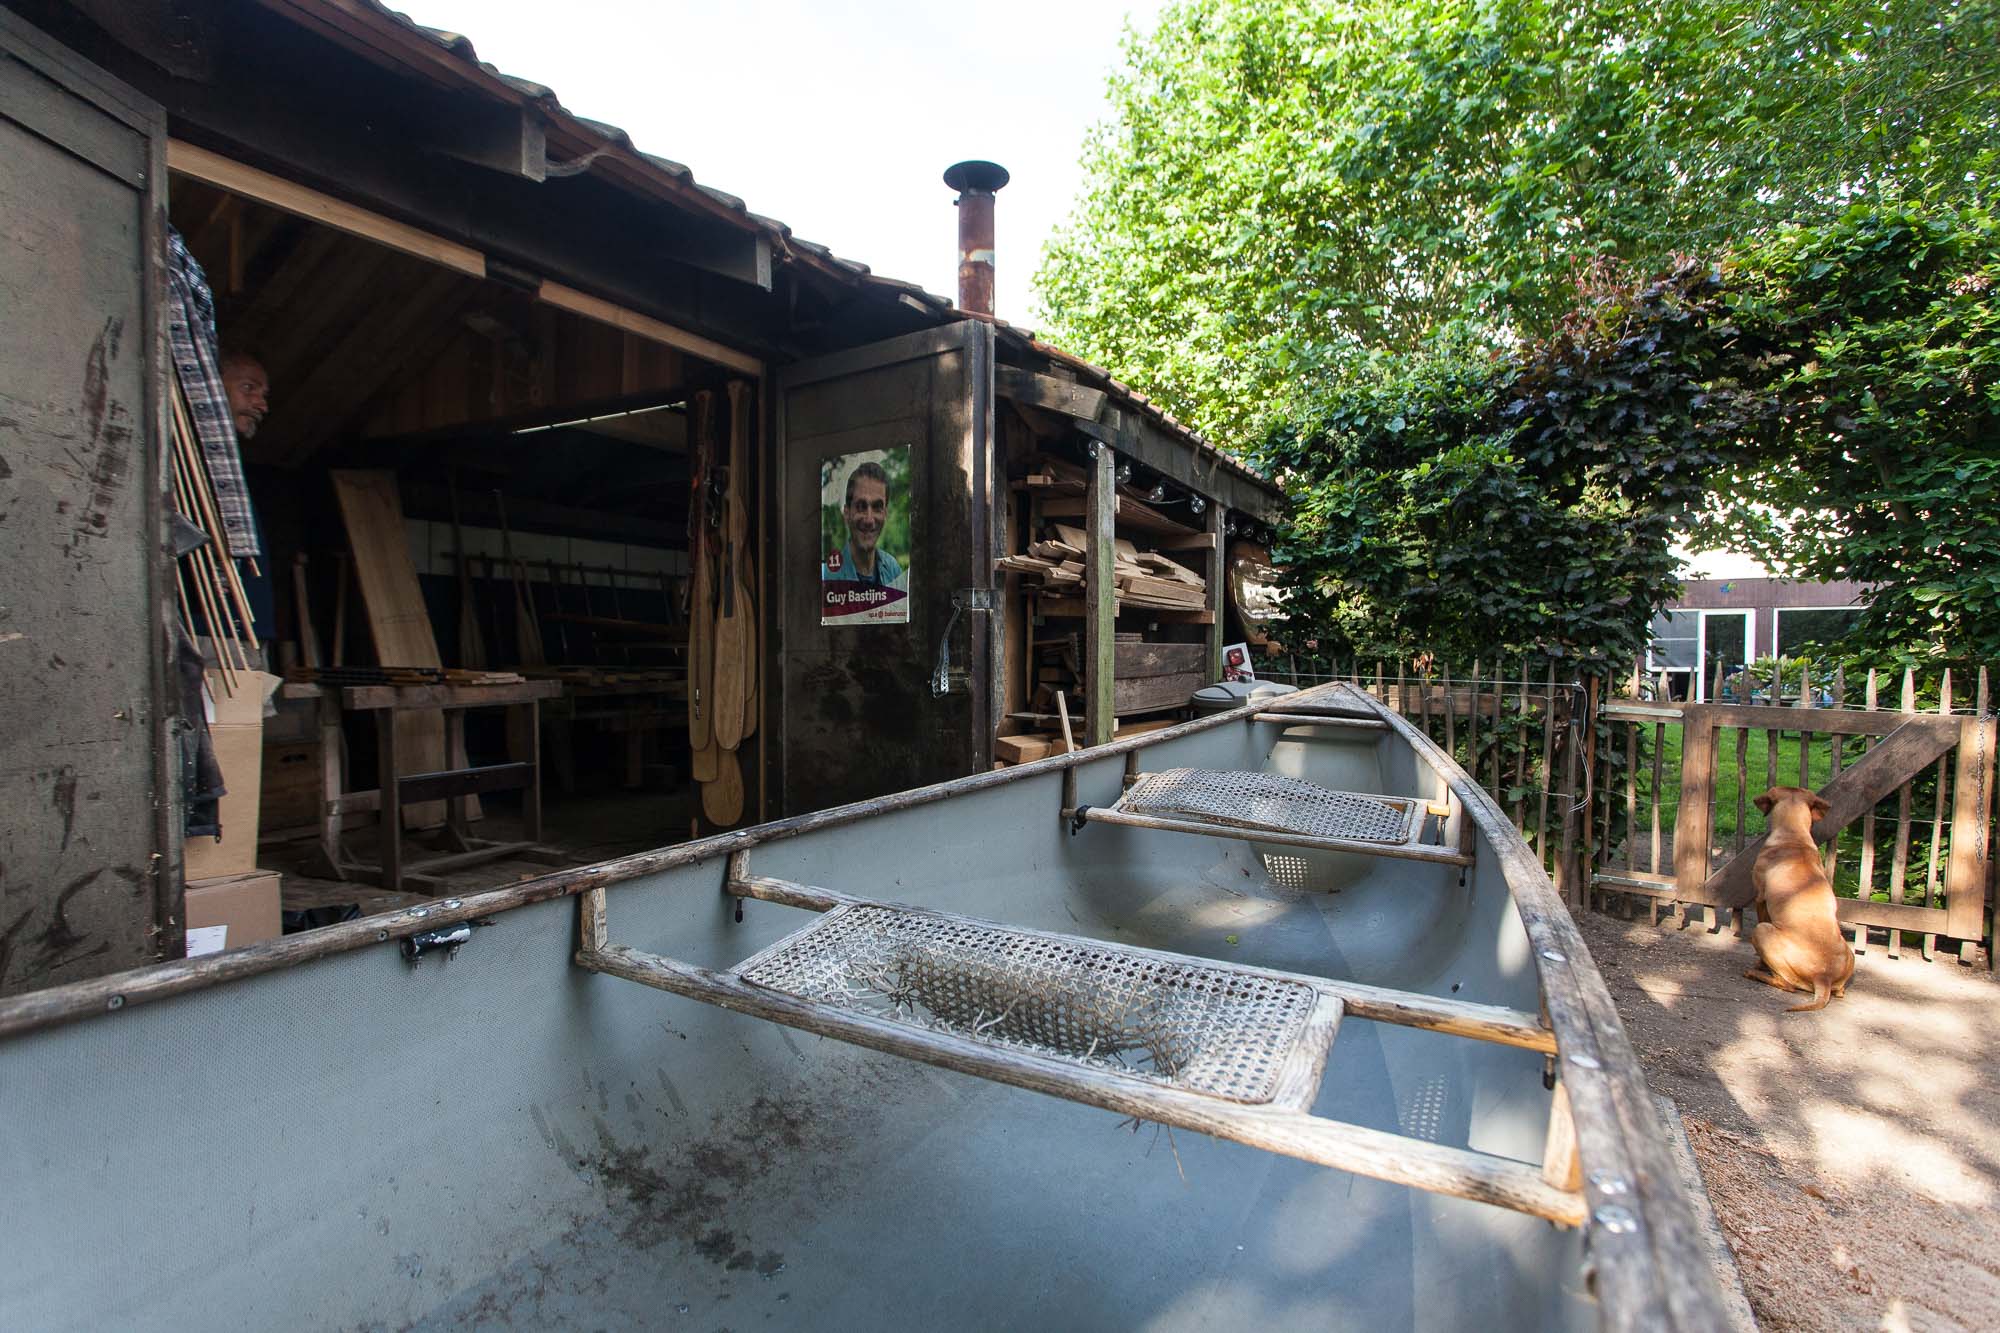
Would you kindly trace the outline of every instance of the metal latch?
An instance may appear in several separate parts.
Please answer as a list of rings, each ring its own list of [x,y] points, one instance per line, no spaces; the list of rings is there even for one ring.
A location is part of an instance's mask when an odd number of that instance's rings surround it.
[[[952,611],[941,636],[934,669],[931,679],[931,692],[934,697],[942,697],[951,691],[953,680],[949,649],[951,635],[963,612],[990,613],[994,607],[992,588],[976,587],[954,590],[952,596]]]

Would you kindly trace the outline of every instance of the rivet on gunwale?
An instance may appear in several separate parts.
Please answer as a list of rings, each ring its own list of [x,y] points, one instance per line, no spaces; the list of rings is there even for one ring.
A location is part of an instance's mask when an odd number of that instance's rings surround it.
[[[1567,956],[1558,950],[1546,949],[1541,952],[1541,957],[1547,961],[1559,963],[1567,962]]]
[[[1600,1193],[1611,1196],[1623,1195],[1630,1191],[1630,1183],[1619,1175],[1603,1170],[1590,1172],[1589,1181]]]
[[[1576,1053],[1568,1057],[1571,1063],[1580,1068],[1594,1070],[1601,1068],[1601,1064],[1595,1057],[1585,1053]]]
[[[121,995],[111,995],[107,1001],[107,1009],[115,1011],[123,1007],[125,1003],[125,998]]]
[[[1593,1214],[1594,1221],[1606,1232],[1612,1234],[1627,1234],[1637,1230],[1637,1219],[1628,1209],[1614,1205],[1597,1208]]]

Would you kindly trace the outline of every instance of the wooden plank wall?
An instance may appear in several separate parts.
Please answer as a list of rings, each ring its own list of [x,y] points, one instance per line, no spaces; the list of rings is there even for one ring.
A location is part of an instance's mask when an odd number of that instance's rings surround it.
[[[437,356],[387,393],[361,424],[363,436],[390,436],[522,415],[561,404],[602,402],[626,395],[681,388],[686,374],[686,362],[679,351],[629,333],[544,306],[524,304],[504,323],[482,318],[476,327],[462,325]]]

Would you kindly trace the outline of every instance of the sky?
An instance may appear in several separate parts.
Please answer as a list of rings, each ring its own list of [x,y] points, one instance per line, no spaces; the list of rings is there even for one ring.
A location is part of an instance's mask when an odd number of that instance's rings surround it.
[[[1007,167],[1013,180],[996,198],[996,315],[1011,322],[1038,327],[1030,282],[1046,238],[1067,215],[1081,185],[1079,158],[1089,127],[1106,117],[1106,78],[1119,65],[1125,24],[1149,30],[1164,0],[1013,0],[1003,5],[956,4],[943,0],[772,0],[693,4],[657,0],[390,0],[414,21],[470,37],[480,57],[504,72],[548,85],[570,112],[625,128],[640,149],[686,164],[700,182],[741,197],[751,210],[787,224],[796,235],[942,296],[956,296],[956,215],[941,173],[955,161],[982,157]]]

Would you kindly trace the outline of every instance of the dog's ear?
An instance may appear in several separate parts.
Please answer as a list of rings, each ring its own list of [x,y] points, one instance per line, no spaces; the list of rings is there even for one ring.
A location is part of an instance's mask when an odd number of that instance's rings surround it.
[[[1816,822],[1825,818],[1829,813],[1831,808],[1828,802],[1818,795],[1814,794],[1809,797],[1808,804],[1812,819]]]
[[[1768,791],[1755,797],[1753,803],[1760,813],[1768,816],[1774,804],[1774,799]]]

